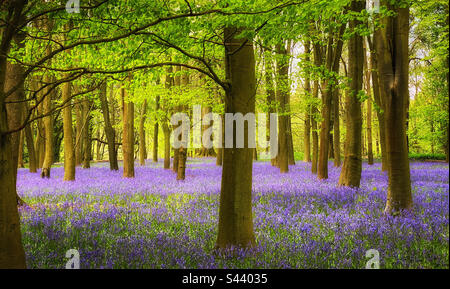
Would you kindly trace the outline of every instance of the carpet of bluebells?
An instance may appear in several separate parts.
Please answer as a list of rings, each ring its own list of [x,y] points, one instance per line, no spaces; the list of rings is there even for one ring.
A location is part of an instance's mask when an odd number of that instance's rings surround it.
[[[256,246],[247,250],[235,248],[225,252],[214,251],[217,230],[221,168],[216,166],[213,159],[194,159],[189,161],[185,182],[176,181],[173,171],[162,169],[162,164],[149,162],[143,167],[136,165],[136,179],[123,179],[122,171],[110,172],[107,163],[97,163],[90,169],[77,168],[75,182],[63,182],[63,167],[54,167],[50,180],[40,178],[39,174],[31,174],[25,169],[20,169],[18,175],[18,193],[28,205],[20,209],[23,238],[29,268],[64,268],[67,261],[66,251],[73,248],[80,251],[80,268],[365,268],[367,260],[366,251],[373,248],[380,252],[380,268],[449,268],[449,164],[428,162],[411,162],[414,209],[409,216],[388,217],[383,214],[386,199],[387,177],[380,169],[380,164],[369,166],[364,163],[360,190],[337,187],[340,170],[330,165],[329,180],[319,181],[310,172],[310,164],[302,162],[290,167],[290,173],[282,174],[266,162],[255,162],[253,170],[253,209]]]

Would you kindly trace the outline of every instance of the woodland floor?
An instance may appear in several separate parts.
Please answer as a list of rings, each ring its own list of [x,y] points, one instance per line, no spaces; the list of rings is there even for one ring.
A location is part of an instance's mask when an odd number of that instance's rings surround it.
[[[411,177],[413,189],[414,207],[412,216],[390,217],[382,215],[386,198],[387,176],[381,172],[379,163],[372,166],[363,163],[361,189],[336,188],[340,170],[330,163],[330,179],[320,182],[310,172],[310,164],[300,162],[290,168],[289,174],[282,174],[266,162],[255,162],[253,174],[253,209],[256,246],[248,251],[235,249],[219,254],[213,250],[217,231],[221,168],[216,166],[214,159],[189,159],[185,182],[176,182],[174,172],[162,169],[162,163],[155,164],[150,161],[143,167],[136,165],[136,179],[124,179],[121,172],[110,172],[107,163],[95,163],[91,169],[76,168],[76,182],[63,182],[63,167],[52,168],[50,180],[40,178],[39,174],[30,174],[26,168],[18,171],[18,193],[28,205],[20,209],[23,240],[29,268],[64,268],[67,261],[65,254],[68,249],[79,249],[81,268],[364,268],[368,259],[365,255],[367,250],[374,249],[380,251],[380,268],[449,268],[449,165],[444,163],[411,162]]]

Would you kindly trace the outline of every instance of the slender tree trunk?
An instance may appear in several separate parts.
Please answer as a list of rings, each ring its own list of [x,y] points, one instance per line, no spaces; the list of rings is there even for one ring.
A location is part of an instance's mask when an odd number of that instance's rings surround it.
[[[81,166],[82,162],[82,131],[84,120],[83,121],[82,111],[82,107],[81,103],[80,103],[75,106],[76,110],[76,129],[75,150],[75,158],[76,166]]]
[[[280,173],[287,173],[289,170],[288,163],[289,165],[289,150],[288,145],[289,141],[288,122],[288,113],[287,109],[288,103],[287,103],[289,95],[289,63],[288,54],[286,49],[283,42],[283,44],[278,44],[276,48],[278,53],[280,57],[277,62],[277,82],[276,95],[278,100],[279,106],[278,124],[279,128],[278,136],[279,142],[278,146],[279,152],[277,156],[277,164],[280,169]]]
[[[188,144],[189,140],[186,142],[181,142],[182,146],[179,149],[178,154],[179,160],[178,158],[177,180],[184,180],[185,178],[186,163],[187,159]],[[188,89],[189,81],[189,75],[187,74],[187,70],[184,66],[182,69],[183,74],[180,77],[180,85],[181,91],[186,90]],[[181,106],[180,109],[181,112],[185,112],[189,109],[185,106]]]
[[[255,244],[255,239],[253,231],[252,206],[252,149],[248,147],[248,126],[245,126],[244,133],[246,147],[242,148],[224,148],[223,164],[220,199],[218,234],[216,246],[220,248],[226,248],[232,246],[251,246]],[[253,49],[252,40],[235,38],[242,30],[233,28],[225,28],[224,32],[225,46],[225,65],[226,75],[230,85],[226,91],[225,102],[225,113],[255,113],[256,78],[255,67],[255,59]],[[236,130],[233,129],[233,139],[236,140]]]
[[[376,112],[379,125],[379,140],[380,144],[381,154],[382,171],[387,171],[387,154],[386,150],[385,129],[385,120],[384,105],[383,100],[381,97],[380,84],[380,80],[378,70],[378,57],[376,51],[377,43],[377,39],[375,36],[372,41],[369,37],[368,39],[370,51],[370,65],[371,75],[373,90],[373,95],[376,106]]]
[[[134,167],[134,103],[128,99],[127,90],[122,85],[121,92],[123,111],[123,140],[122,144],[123,154],[123,168],[124,166],[123,176],[126,178],[134,178],[135,174]],[[130,80],[130,75],[127,79]]]
[[[105,131],[108,147],[108,154],[109,158],[110,170],[119,170],[117,156],[115,148],[115,131],[113,127],[110,119],[110,115],[108,102],[107,97],[107,86],[106,81],[101,87],[99,97],[100,98],[101,108],[105,125]]]
[[[406,103],[409,98],[409,90],[408,86],[409,76],[409,49],[408,45],[409,35],[409,7],[402,8],[394,7],[385,1],[381,1],[396,13],[396,15],[382,19],[383,28],[377,31],[375,35],[377,44],[376,49],[377,53],[381,98],[384,102],[385,116],[385,127],[388,179],[388,192],[385,212],[394,215],[404,210],[408,210],[412,208],[412,201],[411,186],[405,123],[406,121]]]
[[[267,105],[269,106],[268,110],[266,123],[267,127],[267,141],[271,140],[270,139],[270,114],[276,112],[274,107],[276,99],[273,80],[273,67],[272,56],[271,51],[265,50],[265,54],[264,59],[265,66],[264,73],[266,85],[266,97]],[[276,158],[271,158],[271,165],[274,166],[276,165]]]
[[[370,72],[371,68],[369,64],[367,54],[366,43],[363,38],[364,48],[364,56],[365,88],[366,94],[368,95],[367,104],[366,120],[367,124],[366,133],[367,143],[367,147],[368,165],[373,165],[374,161],[373,158],[373,154],[372,131],[372,101],[371,97],[372,97],[370,80],[371,78],[371,74]]]
[[[33,136],[31,128],[31,124],[28,124],[25,128],[25,135],[28,152],[29,165],[29,169],[30,173],[36,173],[37,171],[37,167],[36,154],[34,146],[34,143]]]
[[[24,168],[23,152],[24,148],[24,130],[22,130],[21,132],[20,130],[19,142],[18,159],[18,168]]]
[[[322,119],[320,135],[320,147],[318,163],[318,179],[328,179],[328,161],[329,151],[331,150],[330,141],[331,140],[330,133],[332,127],[331,123],[333,95],[335,90],[337,79],[335,76],[330,79],[326,79],[323,84],[322,113]],[[343,42],[342,38],[346,28],[346,25],[341,25],[339,32],[337,36],[337,41],[334,41],[333,33],[329,32],[329,35],[327,47],[326,66],[327,70],[337,74],[339,73],[339,67],[343,46]],[[333,42],[337,42],[335,46]]]
[[[305,114],[304,127],[304,161],[307,162],[311,162],[311,114],[310,116],[311,109],[311,105],[308,105],[307,110]],[[311,97],[311,82],[309,72],[305,81],[305,91],[307,95],[307,99]],[[311,60],[311,45],[310,40],[307,40],[305,44],[306,61],[308,64]]]
[[[361,104],[358,95],[363,86],[363,64],[364,60],[363,39],[357,32],[349,39],[348,50],[349,59],[348,68],[349,78],[351,79],[350,88],[346,98],[346,138],[344,162],[339,181],[340,186],[359,187],[360,183],[362,167],[361,143],[362,131],[362,125]],[[365,8],[365,1],[359,1],[355,0],[351,2],[351,10],[358,13]],[[352,33],[361,22],[355,19],[350,21],[350,29]]]
[[[167,119],[162,122],[162,126],[164,137],[164,169],[170,169],[170,130]],[[174,83],[174,79],[172,75],[173,69],[171,66],[166,69],[165,89],[170,89],[173,87]],[[167,100],[165,100],[164,110],[165,110],[168,115],[169,113],[169,109],[165,106],[167,106]]]
[[[315,105],[313,105],[312,108],[312,115],[313,115],[311,119],[312,137],[312,165],[311,170],[313,174],[317,174],[318,167],[318,151],[319,141],[317,129],[317,122],[313,116],[317,113],[317,109]],[[314,81],[313,94],[313,98],[318,98],[318,81]]]
[[[157,163],[158,161],[158,144],[159,130],[159,126],[157,117],[155,117],[155,121],[153,135],[153,162]],[[156,96],[155,105],[155,112],[158,112],[160,108],[160,95]]]
[[[167,123],[165,121],[162,126],[164,137],[164,169],[170,169],[170,130]]]
[[[370,98],[367,101],[367,140],[368,144],[367,147],[368,159],[368,163],[369,165],[373,165],[374,163],[373,156],[373,152],[372,133],[372,119],[371,115],[372,107],[372,102]]]
[[[63,109],[63,114],[64,146],[64,181],[71,181],[75,180],[75,155],[73,139],[72,116],[72,109],[70,105],[71,91],[71,84],[67,82],[63,84],[62,95],[63,102],[67,102],[68,105]]]
[[[42,178],[50,178],[50,170],[53,163],[53,119],[51,114],[43,118],[45,134],[45,151],[44,158],[42,166],[41,175]],[[43,114],[49,114],[52,109],[52,101],[53,91],[49,93],[47,89],[44,93],[48,93],[43,101]],[[51,82],[50,76],[46,75],[45,78],[45,82],[47,83]]]
[[[145,136],[145,127],[147,108],[147,100],[144,100],[140,117],[139,130],[139,161],[141,166],[145,166],[145,160],[147,157],[146,143]]]
[[[83,163],[82,168],[86,169],[90,168],[91,150],[90,119],[91,121],[90,110],[90,101],[86,98],[84,102],[83,100],[82,107],[82,113],[84,121],[84,126],[82,129],[82,138],[84,150],[83,153]]]
[[[334,166],[338,168],[341,164],[341,152],[340,131],[340,114],[339,116],[340,110],[340,102],[339,89],[337,88],[336,87],[333,93],[334,111],[333,129],[334,129],[333,137],[334,153]]]

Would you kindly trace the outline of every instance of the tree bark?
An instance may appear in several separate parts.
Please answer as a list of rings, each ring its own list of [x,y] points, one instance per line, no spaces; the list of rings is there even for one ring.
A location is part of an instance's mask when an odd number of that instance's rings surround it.
[[[178,157],[179,157],[178,161],[177,176],[177,180],[184,180],[185,178],[186,163],[187,159],[188,144],[189,140],[186,142],[181,142],[182,146],[179,148],[178,153]],[[186,90],[188,89],[189,81],[189,76],[187,73],[187,68],[183,67],[182,70],[182,74],[180,77],[180,87],[181,91]],[[185,106],[180,106],[180,112],[185,112],[189,109]],[[214,151],[212,148],[210,149]]]
[[[63,119],[64,141],[64,181],[71,181],[75,180],[75,155],[73,138],[72,117],[72,109],[70,105],[71,91],[71,83],[67,82],[63,84],[62,95],[63,102],[68,104],[63,110]]]
[[[153,162],[157,163],[158,161],[158,145],[159,129],[159,125],[157,116],[155,116],[155,121],[153,135]],[[159,110],[160,108],[160,96],[158,95],[155,100],[155,110],[156,114]]]
[[[29,169],[30,173],[36,173],[37,171],[37,167],[36,154],[34,146],[34,143],[33,136],[31,128],[31,124],[27,124],[25,128],[25,134],[27,149],[28,149]]]
[[[363,41],[363,37],[356,32],[349,40],[348,49],[349,60],[348,67],[348,75],[351,80],[349,91],[346,96],[346,138],[344,162],[339,179],[339,186],[359,187],[360,183],[362,167],[361,136],[362,138],[362,126],[361,103],[358,96],[363,84],[363,64],[364,60]],[[351,10],[358,13],[365,8],[365,1],[351,1]],[[349,27],[353,33],[357,26],[362,22],[356,19],[351,19]]]
[[[388,180],[388,192],[385,212],[391,214],[395,215],[403,210],[408,210],[412,208],[412,200],[410,174],[405,122],[406,122],[406,104],[409,97],[409,90],[408,86],[409,76],[409,49],[408,45],[409,31],[409,7],[402,8],[393,6],[385,1],[381,1],[397,14],[395,16],[382,19],[383,28],[377,31],[375,35],[377,46],[376,46],[380,84],[380,92],[381,98],[384,103],[385,117],[385,128]]]
[[[145,166],[145,160],[147,157],[146,143],[145,136],[145,127],[147,108],[147,100],[144,100],[140,117],[139,128],[139,161],[141,166]]]
[[[333,104],[334,114],[333,126],[334,134],[333,132],[334,160],[334,166],[337,167],[341,166],[341,152],[340,131],[340,102],[339,89],[337,88],[336,87],[333,93],[333,100],[334,106]]]
[[[42,178],[50,178],[50,174],[51,166],[53,163],[53,119],[51,114],[43,118],[45,134],[45,147],[44,152],[45,150],[44,158],[42,166],[41,175]],[[43,101],[43,113],[48,114],[52,111],[52,104],[53,92],[49,92],[51,93],[47,94]],[[47,83],[51,82],[51,77],[47,74],[45,77],[45,82]],[[46,88],[44,92],[45,94],[49,91]]]
[[[20,222],[17,205],[16,177],[15,172],[17,168],[17,161],[13,157],[12,136],[6,133],[9,129],[6,105],[5,101],[7,61],[7,57],[15,31],[21,20],[20,16],[27,1],[19,0],[6,4],[5,15],[10,21],[5,27],[0,30],[1,35],[0,46],[0,185],[0,268],[26,268],[25,255],[21,238]]]
[[[244,130],[245,139],[243,148],[224,148],[219,214],[218,236],[216,246],[218,248],[226,248],[232,246],[250,247],[256,243],[253,231],[252,206],[252,149],[248,147],[248,124]],[[251,39],[235,39],[242,30],[234,28],[224,28],[225,48],[225,71],[229,86],[226,90],[225,103],[225,113],[255,113],[256,77],[253,44]],[[236,128],[233,129],[234,141],[236,138]]]
[[[379,125],[379,139],[381,154],[381,171],[387,171],[387,155],[386,151],[385,128],[385,120],[384,105],[383,100],[381,97],[380,84],[380,80],[378,70],[378,62],[376,50],[377,42],[377,37],[374,37],[372,41],[369,37],[368,39],[370,51],[370,66],[374,100],[376,107],[376,112]]]
[[[123,110],[123,142],[122,146],[123,152],[123,168],[124,166],[123,176],[126,178],[135,178],[134,163],[134,103],[128,99],[128,95],[125,87],[123,85],[121,88],[121,94]],[[127,79],[130,80],[130,75]],[[127,82],[130,83],[130,81]]]
[[[287,173],[289,170],[289,147],[288,149],[289,139],[288,111],[289,85],[289,62],[287,50],[284,43],[276,46],[277,53],[280,57],[277,61],[277,79],[276,96],[279,104],[278,121],[279,130],[278,135],[278,146],[277,165],[280,169],[280,173]]]
[[[82,114],[84,121],[84,126],[82,129],[82,140],[84,149],[83,154],[83,163],[82,168],[86,169],[90,168],[91,150],[91,137],[90,122],[91,118],[90,111],[90,106],[91,106],[90,102],[87,98],[83,101],[82,106]]]
[[[322,105],[322,120],[320,134],[320,144],[318,164],[318,179],[328,179],[328,161],[329,151],[331,150],[330,143],[331,120],[333,95],[337,81],[337,77],[334,75],[330,79],[326,79],[323,84]],[[346,25],[341,25],[339,32],[337,36],[337,41],[334,40],[333,33],[329,32],[327,48],[326,63],[327,71],[330,71],[334,74],[339,74],[339,65],[343,47],[343,42],[342,38],[345,31]],[[335,41],[337,45],[334,45]]]
[[[304,162],[311,162],[311,114],[310,116],[311,109],[311,105],[308,105],[305,115],[304,126]],[[310,74],[309,71],[305,80],[305,90],[307,98],[311,98],[311,85]],[[311,43],[308,39],[305,44],[305,50],[306,58],[305,60],[308,64],[311,60]]]
[[[164,169],[170,169],[170,129],[168,124],[168,120],[164,120],[162,124],[162,126],[164,137]],[[166,70],[165,87],[167,89],[171,89],[174,84],[174,79],[172,75],[173,69],[170,65]],[[167,106],[167,100],[165,100],[164,103],[165,104],[163,109],[164,109],[168,116],[169,112],[169,109],[165,106]]]
[[[276,112],[274,107],[276,99],[273,80],[273,67],[272,56],[271,51],[265,50],[265,54],[264,59],[265,67],[264,72],[266,88],[266,99],[268,107],[267,120],[266,119],[267,131],[267,141],[270,141],[270,114]],[[276,158],[271,158],[271,165],[274,166],[276,165]]]
[[[113,127],[111,122],[108,102],[107,97],[107,86],[106,81],[101,87],[99,95],[102,113],[105,125],[105,132],[107,141],[110,170],[119,170],[117,156],[115,146],[115,131]]]

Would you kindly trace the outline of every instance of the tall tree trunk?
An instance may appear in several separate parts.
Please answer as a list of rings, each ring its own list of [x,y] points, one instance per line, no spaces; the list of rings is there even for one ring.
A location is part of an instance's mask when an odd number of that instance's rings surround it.
[[[175,69],[175,75],[173,79],[175,89],[177,90],[176,93],[178,93],[180,88],[180,81],[181,79],[180,74],[181,68],[180,66],[176,66]],[[174,153],[173,160],[172,169],[176,174],[178,170],[179,153],[179,149],[177,148],[172,148]],[[174,111],[174,113],[180,112],[180,106],[175,106]],[[174,125],[171,130],[175,130],[180,125]]]
[[[320,134],[320,147],[318,163],[318,179],[328,179],[328,156],[332,146],[330,148],[330,139],[332,140],[330,136],[331,126],[332,106],[333,96],[337,80],[337,77],[334,76],[330,79],[326,79],[323,84],[322,111],[322,120]],[[341,25],[336,41],[334,39],[333,33],[329,32],[327,48],[326,63],[327,70],[337,74],[339,73],[339,67],[343,46],[343,42],[342,38],[346,28],[346,25]],[[333,43],[337,42],[335,46]]]
[[[105,81],[101,86],[99,95],[103,117],[105,125],[105,132],[107,141],[110,170],[119,170],[117,156],[115,146],[115,131],[113,127],[111,122],[108,102],[107,95],[107,85]]]
[[[289,160],[289,150],[288,145],[289,141],[288,122],[288,112],[287,110],[290,86],[289,85],[289,57],[284,43],[282,44],[278,44],[276,48],[279,58],[277,61],[277,82],[276,95],[279,105],[278,125],[279,127],[278,138],[279,142],[278,147],[277,163],[281,173],[287,173],[289,170],[288,164]]]
[[[256,242],[253,231],[252,208],[252,149],[248,147],[248,124],[244,130],[246,148],[236,148],[236,144],[231,148],[224,148],[219,214],[218,236],[216,246],[222,248],[233,246],[251,246]],[[225,66],[226,76],[230,84],[226,90],[225,103],[225,113],[255,113],[256,78],[255,71],[255,58],[251,39],[235,39],[242,30],[233,28],[225,28],[224,32],[225,46]],[[233,132],[233,139],[235,144],[237,133],[234,127]]]
[[[162,126],[164,137],[164,169],[170,169],[170,130],[167,119],[162,122]],[[170,89],[173,87],[174,83],[174,79],[172,75],[173,69],[171,66],[167,68],[166,69],[165,87],[166,89]],[[167,100],[164,100],[164,108],[163,108],[168,115],[169,113],[169,109],[165,106],[167,106]]]
[[[156,115],[155,117],[155,121],[153,135],[153,162],[158,162],[158,145],[159,129],[159,125],[158,120]],[[158,95],[155,100],[155,110],[156,114],[159,110],[160,108],[160,96]]]
[[[5,91],[7,91],[6,84],[7,57],[11,43],[11,39],[19,23],[21,14],[26,2],[22,0],[6,3],[8,7],[4,10],[6,19],[12,20],[5,27],[0,30],[1,35],[0,56],[0,185],[0,268],[25,268],[26,266],[24,249],[22,245],[20,223],[17,205],[16,176],[15,171],[17,168],[17,161],[13,157],[12,136],[5,133],[9,130],[6,106],[6,98]]]
[[[75,155],[73,138],[72,117],[72,109],[70,105],[71,91],[71,84],[67,82],[63,84],[62,95],[63,102],[67,104],[63,109],[63,113],[64,147],[64,181],[71,181],[75,180]]]
[[[84,124],[84,122],[82,114],[82,104],[80,103],[75,106],[76,112],[76,128],[75,149],[75,158],[76,166],[80,166],[82,163],[83,156],[82,155],[82,132]]]
[[[340,102],[339,89],[336,87],[333,93],[333,99],[334,107],[333,105],[334,113],[333,127],[334,133],[333,131],[334,158],[334,166],[338,168],[341,164],[341,152],[340,131]]]
[[[311,162],[311,114],[310,116],[311,109],[311,105],[308,105],[307,110],[305,114],[304,127],[304,161],[307,162]],[[310,74],[308,71],[308,74],[305,80],[305,91],[307,95],[307,99],[311,97],[311,85]],[[310,40],[307,40],[305,44],[305,50],[306,58],[305,60],[308,64],[311,60],[311,45]]]
[[[91,150],[91,135],[90,124],[91,116],[90,114],[91,106],[90,102],[87,98],[83,101],[82,106],[82,113],[84,121],[84,126],[82,129],[82,138],[84,150],[83,153],[83,163],[82,168],[86,169],[90,168]]]
[[[266,124],[267,126],[267,141],[270,141],[270,114],[276,112],[274,107],[276,99],[273,80],[273,68],[272,55],[269,50],[265,50],[264,61],[265,66],[264,73],[266,85],[266,101],[269,108],[268,109]],[[276,158],[271,158],[271,165],[274,166],[276,165]]]
[[[184,180],[185,178],[185,174],[187,157],[187,153],[189,140],[187,140],[187,142],[182,141],[181,144],[182,144],[178,151],[178,157],[179,157],[178,161],[177,176],[177,180]],[[186,90],[188,89],[189,81],[189,76],[187,73],[187,68],[183,67],[182,69],[183,73],[180,77],[180,85],[181,91]],[[181,112],[185,112],[189,109],[185,106],[181,106],[180,109]]]
[[[123,176],[127,178],[134,178],[135,174],[134,167],[134,103],[128,99],[128,95],[126,89],[122,85],[121,92],[123,111],[123,140],[122,144],[123,154],[123,165],[124,169],[123,172]],[[129,75],[128,80],[131,78]],[[129,80],[127,83],[131,83]]]
[[[50,174],[51,166],[53,163],[53,119],[51,114],[43,118],[45,134],[45,151],[44,158],[42,166],[41,175],[42,178],[50,178]],[[48,89],[45,89],[44,94],[47,94],[43,101],[43,114],[49,114],[52,109],[52,103],[53,91],[49,93]],[[51,77],[47,74],[45,77],[45,82],[47,83],[51,82]]]
[[[359,92],[362,88],[363,80],[363,64],[364,60],[363,39],[357,32],[349,39],[348,49],[349,61],[348,65],[349,69],[348,73],[351,80],[349,92],[346,97],[346,138],[344,162],[339,179],[339,186],[359,187],[360,183],[362,167],[361,143],[362,131],[362,126],[361,103],[358,97]],[[355,0],[351,2],[351,10],[358,13],[365,8],[365,1]],[[356,19],[352,19],[349,26],[352,33],[357,27],[362,22]]]
[[[368,96],[367,103],[367,112],[366,116],[367,128],[367,147],[368,165],[373,165],[374,161],[373,158],[373,154],[372,131],[372,100],[371,83],[370,85],[371,74],[370,72],[371,68],[369,64],[367,54],[366,43],[363,38],[364,48],[364,61],[365,83],[365,91]]]
[[[170,130],[168,125],[165,121],[162,125],[163,132],[164,136],[164,169],[170,169]]]
[[[402,8],[398,7],[394,7],[385,1],[381,1],[396,13],[394,17],[387,17],[382,19],[383,28],[377,31],[375,35],[376,39],[376,47],[378,63],[378,68],[380,80],[380,95],[384,103],[385,117],[385,127],[388,179],[388,192],[385,212],[391,214],[396,214],[403,210],[408,210],[412,208],[412,201],[411,186],[405,123],[406,121],[406,103],[409,98],[409,90],[408,86],[409,76],[409,49],[408,45],[409,29],[409,7]]]
[[[378,57],[376,52],[377,42],[377,37],[374,37],[373,40],[367,38],[369,43],[370,53],[370,63],[371,77],[373,89],[373,95],[376,106],[376,112],[379,125],[379,138],[381,153],[381,171],[387,171],[387,155],[386,151],[385,128],[385,116],[383,99],[381,97],[380,84],[380,80],[378,70]]]
[[[33,134],[31,128],[31,124],[27,124],[25,128],[25,135],[28,153],[29,165],[29,169],[30,173],[36,173],[37,171],[37,167],[36,154],[34,145]]]
[[[147,100],[144,100],[140,117],[139,128],[139,161],[141,166],[145,166],[145,160],[147,157],[146,143],[145,136],[145,127],[147,108]]]

